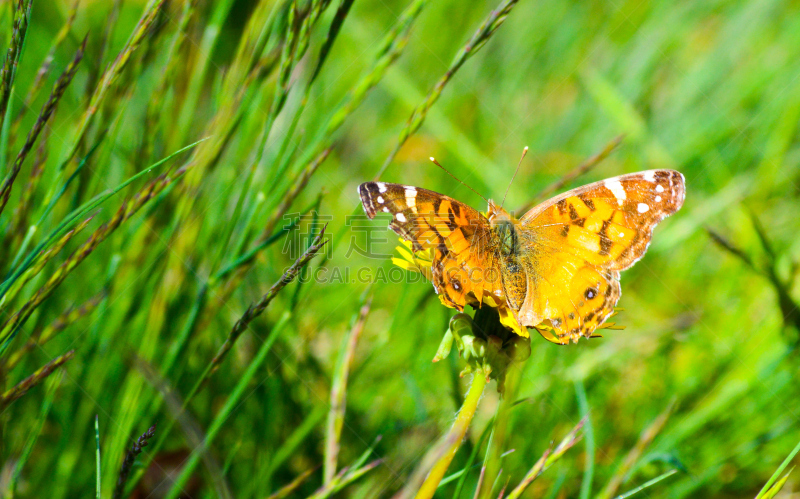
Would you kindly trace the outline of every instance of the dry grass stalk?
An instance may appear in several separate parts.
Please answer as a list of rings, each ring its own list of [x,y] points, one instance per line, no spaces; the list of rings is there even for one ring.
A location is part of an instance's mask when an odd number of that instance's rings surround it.
[[[8,201],[13,184],[27,155],[34,145],[40,133],[53,114],[60,99],[63,95],[76,73],[84,54],[87,38],[85,37],[81,45],[70,63],[56,82],[48,99],[43,106],[33,127],[29,132],[25,143],[16,158],[11,170],[7,175],[0,187],[0,213],[2,213]]]
[[[24,395],[32,388],[46,379],[54,370],[73,358],[75,353],[74,349],[56,358],[23,380],[15,386],[4,393],[0,396],[0,411],[11,403]]]
[[[0,74],[0,124],[4,123],[19,60],[23,48],[31,14],[32,0],[28,0],[27,4],[22,0],[18,0],[16,7],[13,9],[14,17],[11,40],[9,47],[6,54]],[[5,162],[5,157],[1,159]]]
[[[376,177],[376,181],[388,167],[407,140],[412,135],[419,129],[427,116],[429,110],[436,103],[442,92],[459,68],[483,46],[503,23],[508,15],[519,0],[503,0],[497,8],[491,12],[471,38],[460,50],[456,55],[447,70],[429,92],[424,101],[412,111],[406,125],[401,132],[395,147],[386,159]]]
[[[212,360],[202,381],[216,371],[235,343],[253,320],[262,314],[269,304],[285,286],[294,280],[301,270],[319,251],[328,241],[324,239],[325,231],[324,226],[310,246],[301,257],[297,259],[291,267],[285,271],[281,277],[261,298],[258,302],[251,304],[229,333],[225,341]]]
[[[3,302],[0,306],[0,311],[11,302],[22,288],[41,272],[45,265],[56,255],[62,250],[71,239],[82,231],[93,219],[94,214],[81,222],[75,227],[67,232],[49,248],[36,257],[31,266],[24,271],[9,288],[3,296]],[[5,331],[1,327],[0,331]],[[4,337],[0,334],[0,338]]]
[[[130,38],[122,50],[104,73],[90,99],[89,104],[82,117],[72,146],[63,162],[65,166],[75,157],[93,120],[110,89],[122,73],[133,55],[148,33],[159,12],[166,0],[160,0],[151,5],[145,12],[140,19]]]
[[[156,424],[153,424],[149,429],[136,440],[131,448],[127,453],[120,470],[112,498],[118,499],[123,497],[124,489],[126,483],[130,472],[133,466],[135,458],[141,453],[143,449],[148,443],[150,439],[154,437],[156,429]]]
[[[25,355],[31,351],[37,346],[42,346],[52,339],[59,333],[79,319],[93,312],[100,303],[106,296],[105,289],[77,307],[70,307],[61,314],[51,323],[27,341],[24,346],[10,355],[4,367],[5,372],[13,369]]]
[[[69,12],[68,12],[66,21],[57,34],[50,50],[44,59],[35,77],[33,82],[29,88],[18,114],[16,117],[9,133],[9,144],[13,144],[23,118],[44,85],[45,81],[51,70],[56,51],[61,45],[71,31],[76,17],[80,0],[75,0]]]

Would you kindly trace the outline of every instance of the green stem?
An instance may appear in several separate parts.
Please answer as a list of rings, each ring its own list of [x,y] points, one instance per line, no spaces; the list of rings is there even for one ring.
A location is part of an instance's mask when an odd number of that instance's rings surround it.
[[[511,365],[507,371],[505,382],[505,392],[494,419],[494,425],[488,446],[487,454],[484,463],[486,470],[482,489],[479,497],[486,499],[492,495],[492,487],[500,470],[500,463],[506,441],[510,411],[514,404],[520,383],[522,371],[522,365]]]
[[[480,373],[475,373],[468,392],[461,409],[451,429],[444,440],[451,443],[448,448],[434,465],[415,497],[419,499],[427,499],[432,498],[437,488],[459,447],[473,418],[487,382],[486,376]]]
[[[591,496],[591,492],[594,470],[595,447],[594,440],[593,429],[589,415],[589,408],[584,385],[582,380],[576,380],[575,386],[578,404],[582,416],[586,421],[584,432],[586,448],[585,459],[585,469],[580,491],[580,499],[587,499]]]

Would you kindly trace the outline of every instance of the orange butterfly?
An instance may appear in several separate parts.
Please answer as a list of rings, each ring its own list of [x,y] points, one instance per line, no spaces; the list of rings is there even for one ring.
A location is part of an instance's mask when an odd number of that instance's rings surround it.
[[[684,176],[674,170],[651,170],[611,178],[574,189],[540,204],[518,219],[489,200],[487,216],[450,197],[426,189],[381,182],[365,182],[358,187],[365,213],[372,219],[380,210],[394,215],[389,227],[412,244],[414,251],[431,250],[433,255],[432,270],[434,288],[446,305],[462,311],[466,303],[478,306],[487,300],[506,305],[520,325],[527,327],[544,326],[554,332],[548,339],[563,344],[590,336],[611,314],[620,296],[619,272],[630,267],[643,256],[650,242],[653,228],[663,219],[679,210],[685,198]]]

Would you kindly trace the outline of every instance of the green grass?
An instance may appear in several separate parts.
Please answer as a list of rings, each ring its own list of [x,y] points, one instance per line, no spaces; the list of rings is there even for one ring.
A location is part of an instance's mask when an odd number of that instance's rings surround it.
[[[561,190],[619,174],[657,167],[677,168],[687,179],[684,209],[658,226],[646,257],[622,276],[621,329],[565,348],[532,337],[532,356],[507,380],[505,401],[490,382],[435,497],[472,497],[480,481],[482,496],[569,497],[769,497],[792,489],[800,413],[798,376],[800,231],[800,6],[786,2],[643,2],[385,1],[129,0],[14,0],[0,5],[3,67],[0,84],[0,497],[148,496],[170,471],[179,480],[149,497],[385,497],[422,480],[470,385],[457,355],[431,363],[454,311],[441,306],[427,282],[395,283],[378,278],[393,269],[390,258],[368,258],[354,250],[372,240],[374,253],[389,255],[398,242],[383,220],[362,221],[356,186],[373,178],[427,187],[485,210],[481,198],[428,162],[429,155],[487,198],[501,199],[524,145],[530,148],[505,206],[524,207],[555,185]],[[621,134],[625,138],[601,163],[579,166],[595,154],[605,155]]]

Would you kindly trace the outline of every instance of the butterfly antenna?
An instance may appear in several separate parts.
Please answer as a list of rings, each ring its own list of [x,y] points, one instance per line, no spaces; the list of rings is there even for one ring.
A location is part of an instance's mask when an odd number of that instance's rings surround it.
[[[514,180],[520,168],[522,161],[526,155],[528,151],[528,146],[525,146],[523,150],[522,154],[517,167],[504,195],[503,200],[501,204],[501,209],[504,204],[505,200],[510,189],[510,187]]]
[[[442,166],[434,157],[428,158],[436,165],[457,181],[466,187],[474,192],[480,197],[488,204],[488,200],[478,192],[474,189],[459,179],[454,175]]]

